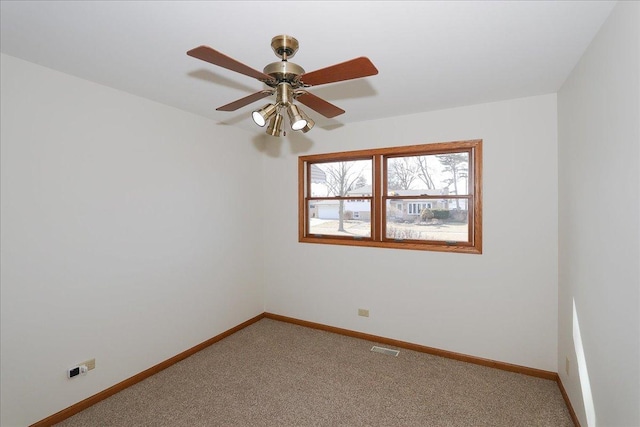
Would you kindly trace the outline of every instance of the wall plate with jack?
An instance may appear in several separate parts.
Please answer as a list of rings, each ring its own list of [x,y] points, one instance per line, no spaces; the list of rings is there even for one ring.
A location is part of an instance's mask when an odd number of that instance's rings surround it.
[[[86,364],[82,364],[69,369],[68,369],[67,373],[67,377],[70,379],[75,377],[79,375],[86,375],[89,370],[89,369]]]

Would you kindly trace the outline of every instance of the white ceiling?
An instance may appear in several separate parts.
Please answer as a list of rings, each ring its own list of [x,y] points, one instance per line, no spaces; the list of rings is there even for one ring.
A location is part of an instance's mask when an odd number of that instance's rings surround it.
[[[278,61],[270,46],[272,37],[285,33],[298,39],[301,48],[291,61],[301,66],[308,72],[361,56],[367,56],[380,71],[376,76],[313,87],[308,91],[344,109],[347,113],[328,120],[305,107],[319,127],[329,129],[358,121],[383,118],[459,106],[557,92],[616,3],[608,1],[387,1],[296,2],[254,1],[2,1],[1,5],[1,49],[3,53],[210,118],[218,122],[257,131],[248,112],[266,102],[262,100],[233,112],[217,112],[215,108],[265,88],[259,81],[187,56],[185,52],[199,45],[207,45],[259,71],[267,64]]]

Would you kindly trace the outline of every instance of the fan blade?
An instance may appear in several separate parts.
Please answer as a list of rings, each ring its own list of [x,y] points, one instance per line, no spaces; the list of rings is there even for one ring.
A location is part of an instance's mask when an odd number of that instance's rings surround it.
[[[299,102],[309,107],[326,117],[331,118],[339,115],[345,113],[345,111],[334,105],[312,94],[305,91],[301,94],[295,97]]]
[[[378,74],[378,71],[371,61],[365,57],[360,57],[355,59],[304,74],[301,77],[302,82],[306,85],[312,86],[359,78]]]
[[[264,82],[275,80],[270,76],[237,61],[207,46],[203,45],[188,51],[187,55],[213,64],[248,76]]]
[[[216,111],[234,111],[249,104],[268,96],[273,94],[273,91],[264,90],[259,92],[258,92],[237,100],[233,102],[217,108]]]

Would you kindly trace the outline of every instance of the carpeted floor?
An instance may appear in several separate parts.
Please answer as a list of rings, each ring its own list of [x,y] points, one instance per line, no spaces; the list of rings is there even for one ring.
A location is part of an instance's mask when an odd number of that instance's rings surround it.
[[[375,343],[268,319],[263,319],[198,353],[60,423],[59,427],[86,426],[190,426],[454,426],[539,426],[560,427],[573,425],[557,384],[551,381],[402,349],[397,357],[369,351]]]

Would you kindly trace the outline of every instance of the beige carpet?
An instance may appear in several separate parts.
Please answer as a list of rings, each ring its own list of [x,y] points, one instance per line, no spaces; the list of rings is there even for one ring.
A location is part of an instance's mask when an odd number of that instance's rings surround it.
[[[397,357],[371,352],[371,342],[263,318],[258,322],[169,368],[105,400],[66,420],[57,426],[172,426],[493,426],[574,426],[555,382],[402,349]]]

